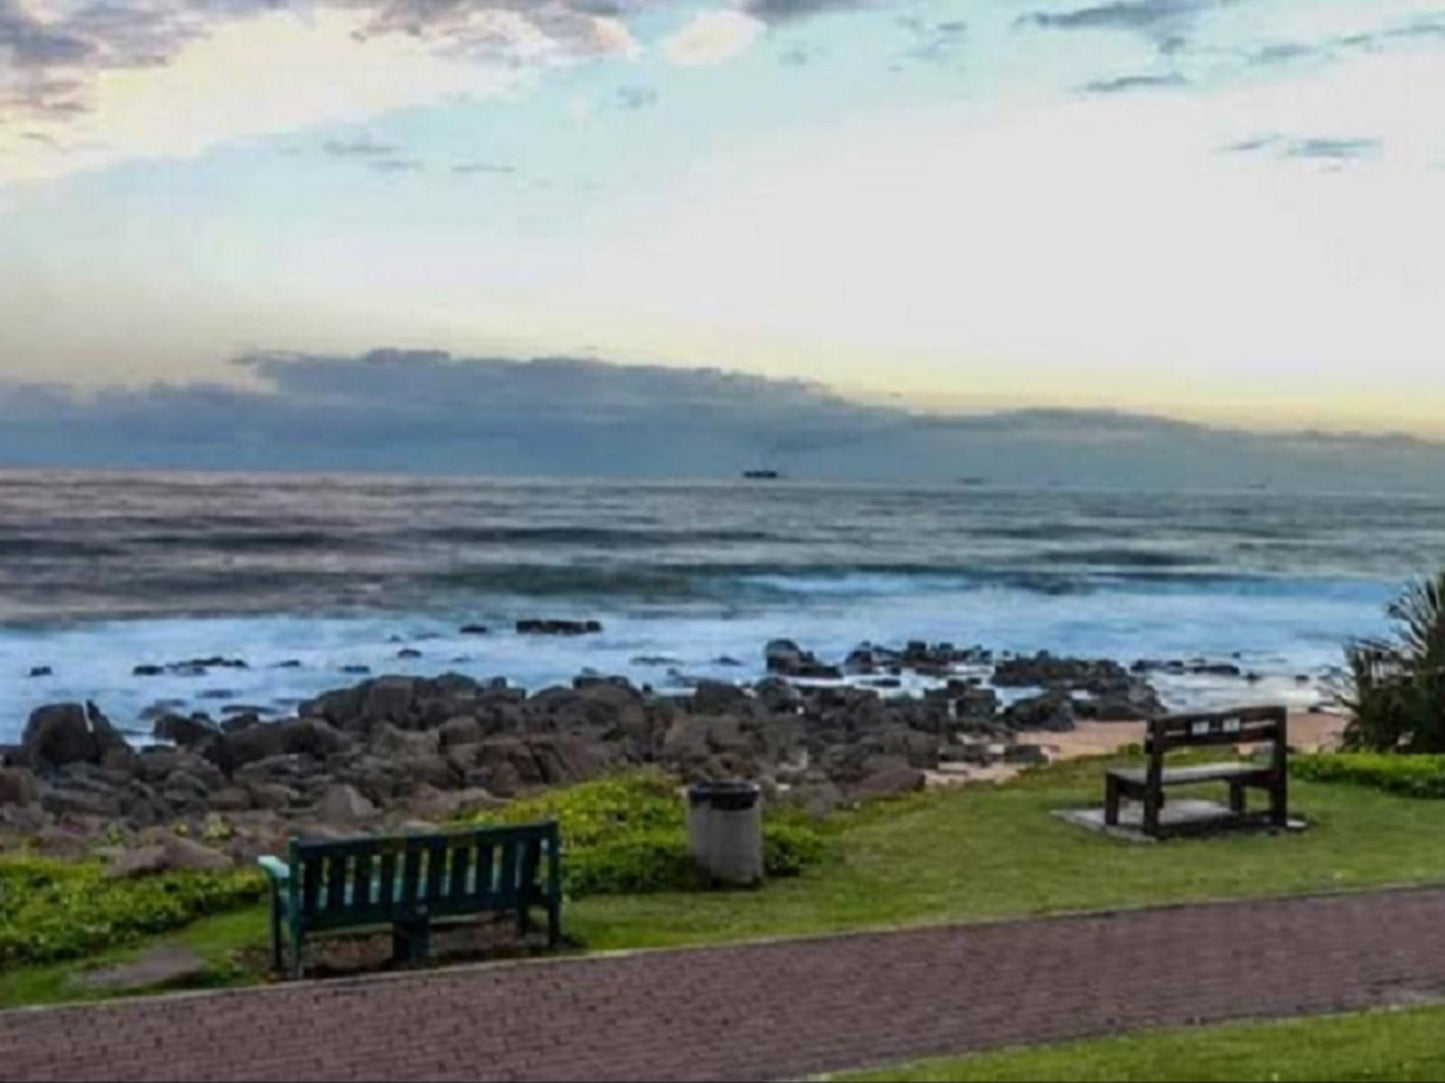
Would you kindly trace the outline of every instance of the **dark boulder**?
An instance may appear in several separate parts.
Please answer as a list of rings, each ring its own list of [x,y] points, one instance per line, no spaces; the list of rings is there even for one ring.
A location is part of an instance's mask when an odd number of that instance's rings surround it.
[[[152,729],[152,736],[159,740],[165,740],[182,747],[192,747],[219,734],[221,730],[205,714],[196,714],[186,718],[176,714],[165,714],[155,720]]]
[[[1075,728],[1076,715],[1074,701],[1065,690],[1051,690],[1039,695],[1022,698],[1009,705],[1003,713],[1005,720],[1016,729],[1064,732]]]
[[[25,762],[32,767],[57,767],[73,763],[99,763],[107,751],[117,747],[128,748],[124,739],[92,702],[83,705],[76,703],[51,704],[38,708],[31,714],[22,737],[21,754]]]
[[[31,667],[27,675],[31,678],[49,677],[53,675],[53,670],[51,666],[45,665]]]
[[[737,686],[726,682],[711,680],[700,680],[694,690],[691,699],[692,710],[699,714],[724,714],[736,711],[747,711],[754,702],[745,690]]]

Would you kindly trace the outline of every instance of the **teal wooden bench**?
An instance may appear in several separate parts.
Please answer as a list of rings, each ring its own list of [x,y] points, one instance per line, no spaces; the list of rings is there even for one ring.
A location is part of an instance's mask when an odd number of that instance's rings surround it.
[[[481,828],[436,834],[330,840],[290,839],[287,862],[270,855],[257,859],[270,878],[272,913],[272,949],[274,969],[299,979],[303,971],[303,944],[308,935],[325,931],[390,926],[393,932],[393,955],[399,962],[423,962],[429,954],[429,930],[434,921],[515,911],[519,933],[529,932],[531,907],[540,906],[547,910],[549,944],[555,947],[560,937],[561,883],[561,846],[556,822]],[[291,952],[288,969],[283,948],[283,936]]]

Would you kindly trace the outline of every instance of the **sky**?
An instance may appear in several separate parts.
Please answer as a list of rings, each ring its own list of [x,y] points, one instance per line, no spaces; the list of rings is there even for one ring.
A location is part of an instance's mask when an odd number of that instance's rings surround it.
[[[54,385],[113,396],[215,388],[246,394],[286,392],[256,357],[276,352],[362,361],[381,347],[479,358],[575,357],[813,381],[852,401],[941,414],[1026,406],[1108,408],[1247,427],[1445,433],[1445,214],[1445,4],[1424,0],[150,0],[0,0],[0,383]]]

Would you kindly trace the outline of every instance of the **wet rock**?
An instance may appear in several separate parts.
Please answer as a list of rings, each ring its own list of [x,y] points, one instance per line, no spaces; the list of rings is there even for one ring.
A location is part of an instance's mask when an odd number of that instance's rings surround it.
[[[663,655],[639,655],[631,658],[630,663],[634,665],[647,666],[663,666],[667,665],[678,666],[683,664],[681,659]]]
[[[1018,729],[1063,732],[1074,729],[1076,718],[1074,702],[1066,691],[1052,690],[1039,695],[1019,699],[1006,708],[1003,715],[1010,725]]]
[[[31,678],[38,678],[52,676],[54,671],[51,666],[45,665],[31,667],[27,675]]]
[[[721,655],[714,659],[712,664],[720,666],[735,667],[740,667],[744,664],[739,660],[727,655]]]
[[[93,703],[88,702],[83,706],[77,703],[50,704],[37,708],[30,716],[22,737],[21,758],[31,767],[60,766],[72,763],[99,763],[107,751],[114,748],[129,749],[123,737]]]
[[[1117,663],[1107,659],[1093,660],[1055,657],[1046,652],[1040,652],[1032,657],[1021,657],[1002,660],[996,665],[992,680],[995,687],[1039,687],[1060,686],[1070,688],[1087,688],[1100,683],[1128,681],[1128,673]]]
[[[480,624],[473,623],[461,626],[459,630],[459,634],[466,635],[480,635],[487,634],[488,630],[487,626]]]
[[[601,623],[594,620],[539,619],[534,618],[518,620],[515,625],[515,629],[518,634],[577,635],[597,633],[602,631]]]
[[[725,714],[733,711],[749,709],[753,701],[744,689],[726,682],[705,679],[699,681],[694,690],[691,701],[693,712],[701,714]]]
[[[302,662],[297,659],[287,659],[273,664],[272,668],[279,669],[297,669],[302,667]]]
[[[152,677],[164,675],[165,671],[164,667],[158,665],[148,664],[141,664],[133,667],[132,672],[132,676],[145,677]]]
[[[354,675],[360,675],[369,674],[371,670],[370,666],[362,664],[349,664],[341,667],[341,672]]]
[[[423,656],[421,651],[414,648],[403,648],[397,652],[398,659],[418,659]]]
[[[159,740],[169,741],[178,746],[185,747],[192,747],[219,734],[220,730],[209,718],[201,714],[185,717],[174,714],[165,714],[155,720],[152,729],[152,736]]]
[[[791,713],[801,708],[805,700],[801,691],[780,677],[766,677],[753,686],[758,698],[768,710],[777,713]]]
[[[803,651],[794,641],[787,639],[773,639],[764,646],[764,661],[767,672],[783,675],[795,675],[805,663],[817,661],[811,653]]]

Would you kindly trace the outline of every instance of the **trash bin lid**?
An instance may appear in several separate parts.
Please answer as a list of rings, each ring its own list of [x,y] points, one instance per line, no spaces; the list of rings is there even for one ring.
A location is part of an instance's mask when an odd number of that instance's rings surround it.
[[[760,787],[755,783],[744,781],[710,781],[693,783],[688,788],[689,802],[694,805],[706,803],[715,809],[726,811],[739,811],[749,809],[756,804],[760,796]]]

